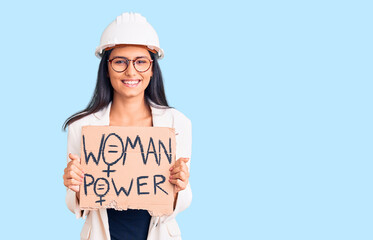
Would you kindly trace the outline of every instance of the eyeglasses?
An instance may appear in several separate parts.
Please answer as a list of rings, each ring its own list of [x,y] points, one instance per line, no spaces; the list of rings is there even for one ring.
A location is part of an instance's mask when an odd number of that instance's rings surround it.
[[[115,72],[124,72],[128,67],[130,62],[132,61],[134,68],[139,72],[146,72],[151,67],[153,60],[151,60],[145,57],[139,57],[132,60],[128,59],[124,57],[114,57],[113,59],[109,60],[108,61]]]

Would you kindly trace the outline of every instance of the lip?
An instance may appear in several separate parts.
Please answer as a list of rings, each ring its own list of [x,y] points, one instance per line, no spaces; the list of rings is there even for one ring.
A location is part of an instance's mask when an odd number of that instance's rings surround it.
[[[124,79],[120,81],[126,86],[126,87],[133,88],[137,87],[141,82],[141,80],[139,79]],[[126,81],[130,81],[134,82],[137,81],[137,82],[136,84],[132,84],[126,83]]]

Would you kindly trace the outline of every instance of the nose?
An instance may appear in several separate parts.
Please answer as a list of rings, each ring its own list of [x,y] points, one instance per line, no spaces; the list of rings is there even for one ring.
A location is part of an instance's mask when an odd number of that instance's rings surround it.
[[[136,74],[137,73],[136,69],[135,69],[132,61],[131,61],[127,64],[129,64],[125,72],[126,75],[128,76],[132,76]]]

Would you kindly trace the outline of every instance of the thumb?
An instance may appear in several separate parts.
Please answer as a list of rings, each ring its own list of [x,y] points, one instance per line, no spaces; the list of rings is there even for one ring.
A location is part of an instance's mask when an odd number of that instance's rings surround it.
[[[183,162],[187,163],[190,159],[191,158],[181,158]]]
[[[69,154],[69,158],[72,160],[79,160],[79,157],[77,155],[70,153]]]

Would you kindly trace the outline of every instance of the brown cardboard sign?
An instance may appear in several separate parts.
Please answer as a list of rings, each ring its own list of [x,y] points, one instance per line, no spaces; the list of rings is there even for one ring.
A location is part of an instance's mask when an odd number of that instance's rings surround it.
[[[109,126],[82,126],[81,151],[81,164],[85,172],[83,183],[80,189],[80,209],[114,208],[118,210],[135,209],[145,209],[150,211],[153,216],[169,215],[173,212],[174,192],[174,186],[168,181],[170,174],[169,169],[175,163],[176,152],[175,131],[173,128],[161,127],[131,127]]]

